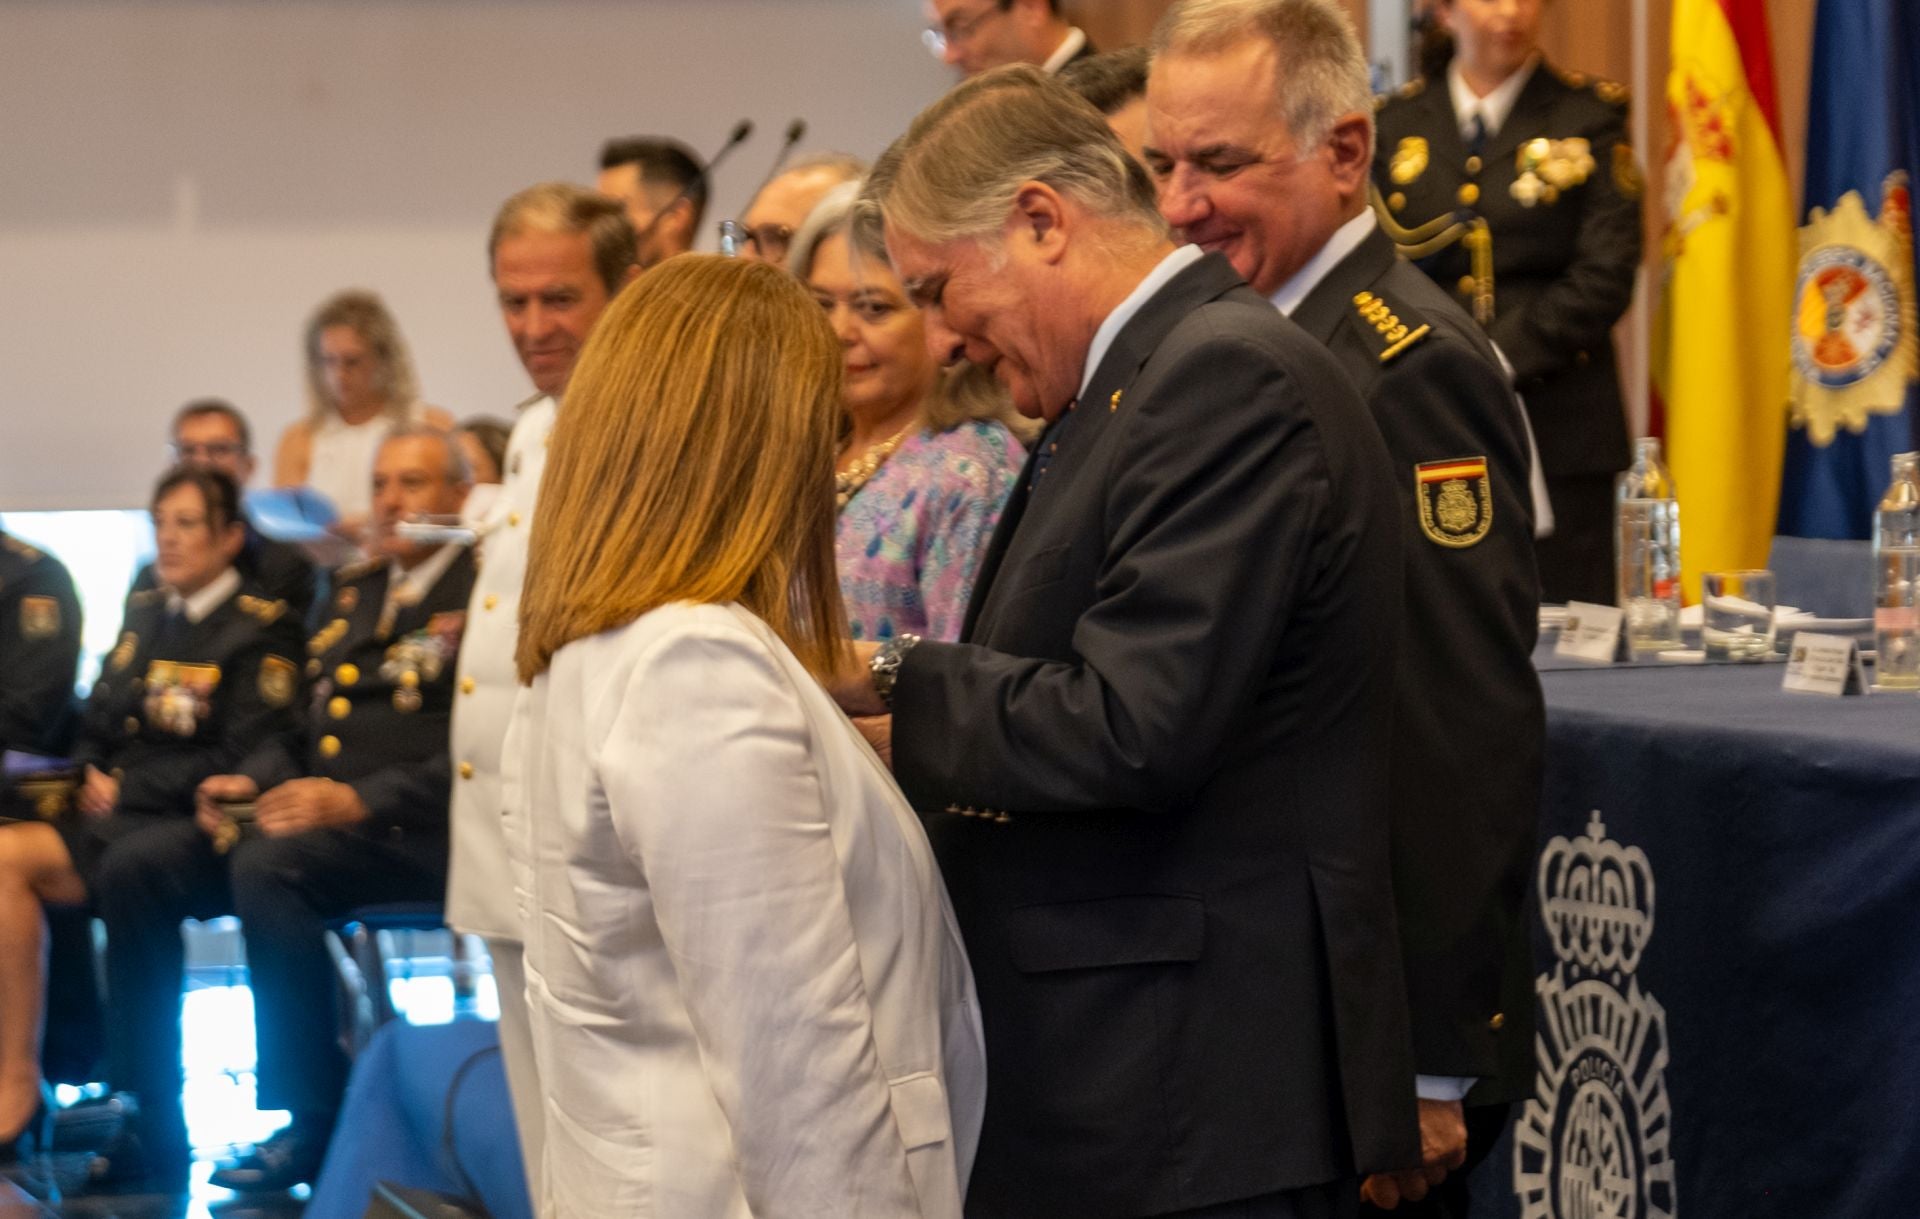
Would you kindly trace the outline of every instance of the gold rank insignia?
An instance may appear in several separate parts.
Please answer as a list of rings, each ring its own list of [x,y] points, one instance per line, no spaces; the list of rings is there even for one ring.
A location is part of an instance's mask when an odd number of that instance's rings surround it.
[[[1396,185],[1408,185],[1417,180],[1429,165],[1430,156],[1428,140],[1417,136],[1409,136],[1400,140],[1390,161],[1390,177]]]
[[[258,680],[258,689],[261,697],[270,707],[281,708],[291,704],[296,688],[296,670],[292,661],[273,655],[269,655],[263,658]]]
[[[1362,291],[1352,299],[1360,320],[1373,328],[1387,345],[1378,358],[1382,364],[1388,363],[1429,334],[1430,325],[1423,323],[1416,328],[1409,328],[1385,301],[1370,291]]]
[[[57,635],[61,626],[61,612],[58,600],[51,596],[23,596],[20,603],[20,633],[26,641],[36,641],[48,639]]]
[[[1630,91],[1627,86],[1619,82],[1607,79],[1598,79],[1593,82],[1593,90],[1600,100],[1610,105],[1617,105],[1627,101]]]
[[[1414,468],[1417,507],[1421,530],[1433,543],[1450,548],[1465,548],[1475,545],[1487,535],[1492,523],[1493,505],[1489,470],[1484,456],[1418,464]]]
[[[138,637],[134,631],[124,631],[109,660],[109,667],[114,671],[124,670],[133,661],[138,644]]]
[[[263,625],[270,625],[283,615],[289,607],[284,600],[267,599],[242,594],[237,600],[238,607],[244,613],[258,621]]]

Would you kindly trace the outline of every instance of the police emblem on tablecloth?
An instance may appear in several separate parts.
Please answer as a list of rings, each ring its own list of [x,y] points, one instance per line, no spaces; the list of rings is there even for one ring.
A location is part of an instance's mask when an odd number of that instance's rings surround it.
[[[1791,352],[1793,361],[1792,420],[1818,446],[1828,445],[1842,425],[1856,434],[1866,427],[1870,414],[1897,414],[1920,367],[1920,342],[1916,341],[1910,202],[1906,176],[1897,172],[1885,182],[1879,221],[1874,222],[1858,192],[1847,192],[1831,212],[1815,208],[1800,233],[1801,258],[1795,294]]]
[[[59,602],[53,596],[22,596],[20,603],[20,633],[23,639],[29,641],[38,641],[52,638],[58,634],[61,626],[61,615]]]
[[[1663,1007],[1633,977],[1653,931],[1655,879],[1644,851],[1609,840],[1597,810],[1584,837],[1552,839],[1541,857],[1539,880],[1542,918],[1559,963],[1535,982],[1542,1012],[1534,1048],[1540,1067],[1534,1091],[1514,1129],[1514,1188],[1524,1219],[1672,1219],[1676,1209],[1675,1165],[1671,1148],[1673,1121],[1663,1073],[1670,1053]]]
[[[1470,547],[1483,539],[1490,529],[1493,517],[1493,505],[1489,471],[1484,456],[1419,464],[1414,467],[1418,516],[1422,531],[1433,543],[1452,548]]]

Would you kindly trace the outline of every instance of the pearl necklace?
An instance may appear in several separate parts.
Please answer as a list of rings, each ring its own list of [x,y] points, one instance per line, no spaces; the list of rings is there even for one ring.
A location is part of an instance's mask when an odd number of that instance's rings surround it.
[[[844,470],[835,474],[836,509],[843,510],[864,485],[871,480],[881,467],[917,426],[917,421],[907,425],[888,438],[868,447],[864,453]]]

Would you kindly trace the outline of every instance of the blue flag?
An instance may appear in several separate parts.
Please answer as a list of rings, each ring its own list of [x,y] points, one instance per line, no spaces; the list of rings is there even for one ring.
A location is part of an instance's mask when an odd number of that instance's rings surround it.
[[[1920,8],[1910,0],[1820,0],[1816,18],[1810,93],[1803,225],[1793,316],[1793,409],[1782,482],[1779,533],[1802,537],[1867,538],[1879,497],[1891,479],[1891,455],[1920,448],[1920,338],[1916,333],[1915,270],[1909,180],[1920,167]]]

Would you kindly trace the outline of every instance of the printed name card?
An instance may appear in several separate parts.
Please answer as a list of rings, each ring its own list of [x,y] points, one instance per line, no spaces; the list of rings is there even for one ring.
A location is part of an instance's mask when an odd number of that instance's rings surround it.
[[[1846,636],[1820,634],[1802,631],[1794,636],[1783,682],[1783,690],[1835,696],[1865,694],[1867,687],[1863,662],[1856,640]]]
[[[1554,650],[1557,657],[1584,661],[1597,664],[1609,664],[1614,661],[1619,649],[1624,614],[1620,607],[1572,601],[1567,604],[1565,621]]]

